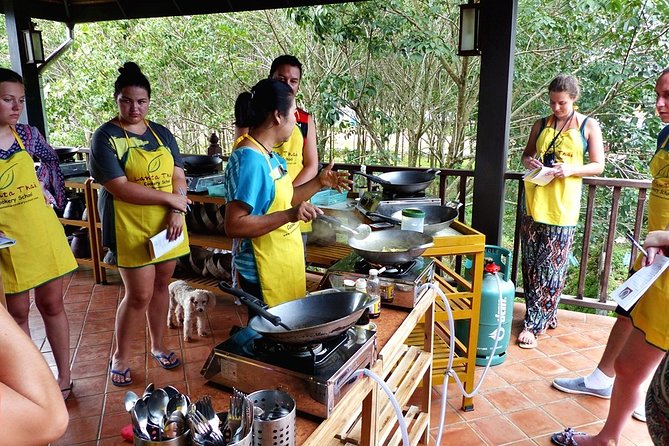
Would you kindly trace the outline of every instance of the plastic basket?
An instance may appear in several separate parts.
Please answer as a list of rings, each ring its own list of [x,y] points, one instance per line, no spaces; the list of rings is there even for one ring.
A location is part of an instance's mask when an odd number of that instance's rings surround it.
[[[311,199],[312,204],[319,206],[325,206],[343,202],[346,200],[348,193],[346,190],[339,192],[333,189],[325,189],[327,190],[322,190],[313,195]]]

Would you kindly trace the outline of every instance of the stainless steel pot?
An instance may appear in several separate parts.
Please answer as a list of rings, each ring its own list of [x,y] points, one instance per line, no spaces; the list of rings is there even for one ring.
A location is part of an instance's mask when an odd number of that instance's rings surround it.
[[[283,303],[268,309],[262,301],[240,289],[230,287],[226,282],[221,282],[218,287],[225,292],[236,296],[243,303],[258,314],[249,320],[248,327],[270,339],[287,344],[311,344],[335,337],[352,327],[368,306],[374,303],[374,299],[365,293],[355,292],[339,292],[310,296]]]
[[[413,260],[418,257],[428,248],[434,245],[432,236],[420,232],[390,229],[388,230],[376,231],[364,239],[360,240],[352,238],[348,241],[349,246],[360,256],[369,262],[384,265],[394,265],[407,262]]]

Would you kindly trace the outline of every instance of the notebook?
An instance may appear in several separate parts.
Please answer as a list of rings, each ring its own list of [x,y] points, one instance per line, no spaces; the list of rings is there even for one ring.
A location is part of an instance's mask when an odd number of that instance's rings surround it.
[[[167,228],[149,239],[149,248],[152,260],[161,257],[170,251],[178,246],[183,242],[184,238],[184,233],[182,232],[180,236],[175,239],[176,240],[171,241],[167,239]]]

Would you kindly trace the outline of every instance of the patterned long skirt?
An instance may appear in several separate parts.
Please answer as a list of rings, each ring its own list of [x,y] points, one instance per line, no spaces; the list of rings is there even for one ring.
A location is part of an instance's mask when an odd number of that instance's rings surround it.
[[[649,387],[646,398],[646,413],[648,430],[654,445],[665,445],[669,444],[669,355],[666,355],[657,369]]]
[[[530,216],[524,216],[522,221],[521,230],[522,273],[526,304],[526,311],[524,324],[526,329],[536,335],[549,327],[557,327],[557,307],[565,284],[569,255],[574,239],[575,227],[555,226],[535,222]]]

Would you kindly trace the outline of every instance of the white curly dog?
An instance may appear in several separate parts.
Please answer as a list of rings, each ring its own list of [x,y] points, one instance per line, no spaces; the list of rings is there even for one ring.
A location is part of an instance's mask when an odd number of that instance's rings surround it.
[[[206,314],[208,309],[215,306],[216,299],[214,293],[206,290],[196,289],[192,287],[182,280],[178,280],[169,284],[169,308],[167,320],[167,325],[170,329],[183,326],[183,338],[185,342],[190,342],[192,338],[193,327],[197,320],[197,332],[200,337],[205,337],[209,335],[206,326]]]

